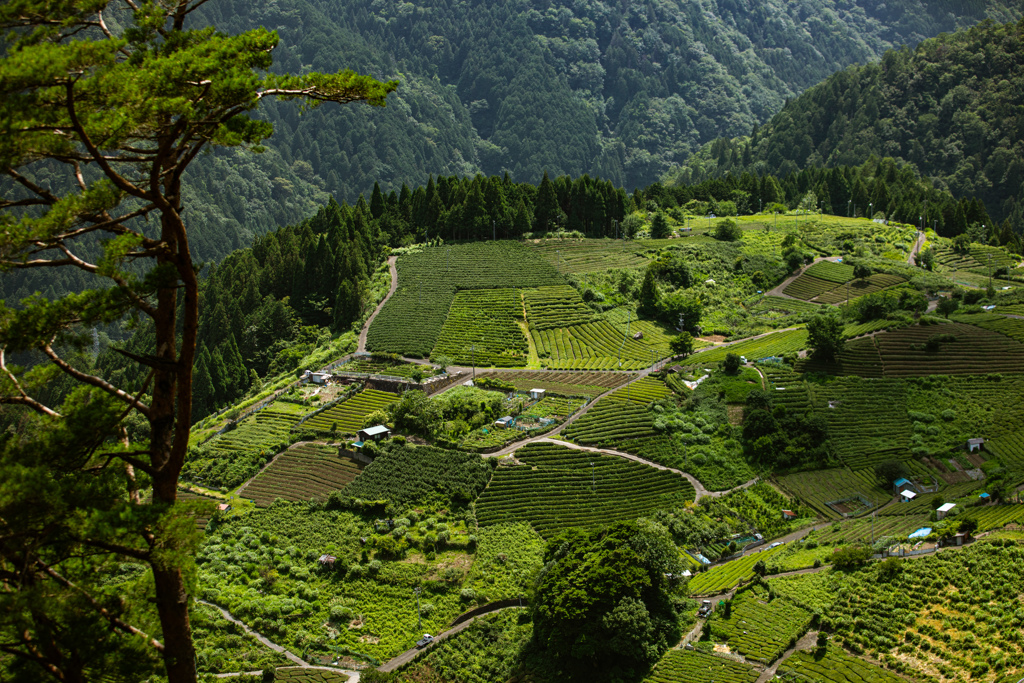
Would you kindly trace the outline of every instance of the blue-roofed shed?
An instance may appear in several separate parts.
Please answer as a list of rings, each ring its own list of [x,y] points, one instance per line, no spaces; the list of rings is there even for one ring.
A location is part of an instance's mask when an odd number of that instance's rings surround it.
[[[893,482],[894,492],[899,494],[905,490],[915,490],[916,488],[913,483],[909,480],[905,478],[900,478]]]

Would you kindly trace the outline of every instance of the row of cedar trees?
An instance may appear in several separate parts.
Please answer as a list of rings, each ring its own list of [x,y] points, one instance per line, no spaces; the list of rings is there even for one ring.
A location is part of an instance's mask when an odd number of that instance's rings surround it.
[[[519,238],[528,233],[560,228],[578,230],[592,237],[615,237],[617,221],[636,210],[655,211],[686,207],[715,211],[720,201],[733,201],[743,213],[777,202],[795,207],[808,192],[840,192],[848,186],[872,196],[882,188],[893,201],[918,205],[928,201],[929,211],[951,216],[978,205],[926,187],[910,175],[890,177],[887,164],[866,164],[860,168],[812,169],[781,178],[746,174],[707,180],[697,185],[668,187],[658,184],[629,193],[597,178],[544,177],[539,185],[512,182],[508,177],[432,177],[427,185],[384,195],[376,185],[368,203],[361,195],[354,206],[332,200],[313,217],[257,238],[250,248],[238,250],[207,272],[202,283],[193,416],[196,420],[242,397],[259,378],[295,369],[303,356],[335,333],[348,331],[366,315],[369,278],[386,257],[387,248],[440,238],[446,241]],[[109,377],[134,386],[144,378],[127,375],[138,367],[109,352],[99,361]]]

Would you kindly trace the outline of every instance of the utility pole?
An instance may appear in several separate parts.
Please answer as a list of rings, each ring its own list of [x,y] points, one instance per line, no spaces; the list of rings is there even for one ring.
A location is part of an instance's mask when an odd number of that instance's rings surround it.
[[[850,209],[852,201],[853,200],[848,200],[848,218],[850,218]]]
[[[475,343],[471,345],[471,355],[472,375],[472,379],[475,386]]]
[[[492,241],[496,241],[496,223],[493,219],[492,222]]]

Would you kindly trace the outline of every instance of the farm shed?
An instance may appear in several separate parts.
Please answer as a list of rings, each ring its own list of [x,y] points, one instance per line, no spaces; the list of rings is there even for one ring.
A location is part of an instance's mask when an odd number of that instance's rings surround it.
[[[304,378],[315,384],[321,385],[326,383],[331,376],[330,373],[320,372],[313,372],[308,370],[303,374]]]
[[[973,438],[968,440],[966,446],[969,452],[979,451],[985,442],[985,438]]]
[[[231,510],[231,505],[227,503],[223,503],[218,505],[218,510],[222,512],[226,512]]]
[[[985,503],[991,502],[991,498],[990,494],[986,492],[987,493],[983,493],[979,494],[979,498]]]
[[[912,491],[916,490],[916,486],[909,480],[905,478],[900,478],[893,482],[894,492],[897,493],[901,493],[908,490]]]
[[[513,424],[514,424],[514,419],[510,416],[505,416],[500,418],[494,422],[494,426],[502,428],[506,428]]]
[[[544,389],[535,388],[530,390],[530,396],[531,400],[540,400],[544,398],[546,393]]]
[[[333,568],[335,562],[337,558],[334,556],[325,554],[320,556],[319,563],[322,567]]]
[[[909,502],[916,498],[916,493],[912,491],[908,490],[900,491],[900,502]]]
[[[943,520],[951,510],[956,507],[954,503],[946,503],[936,509],[937,520]]]
[[[366,441],[378,441],[390,437],[391,433],[390,429],[383,425],[379,425],[357,431],[357,440],[352,445],[357,449],[361,449]]]
[[[785,521],[797,518],[797,514],[791,510],[782,510],[782,517],[783,521]]]

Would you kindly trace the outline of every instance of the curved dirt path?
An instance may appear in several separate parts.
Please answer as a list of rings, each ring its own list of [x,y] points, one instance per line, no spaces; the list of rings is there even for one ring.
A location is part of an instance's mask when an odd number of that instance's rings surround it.
[[[917,262],[917,257],[924,243],[926,237],[924,232],[918,231],[915,243],[908,256],[907,263],[914,266],[918,265]]]
[[[433,643],[436,643],[458,633],[466,628],[477,619],[483,616],[499,611],[507,609],[524,609],[524,607],[514,606],[496,606],[494,609],[486,610],[449,629],[434,637]],[[422,649],[413,648],[395,657],[378,667],[378,670],[385,673],[393,671],[416,658],[419,654],[430,650],[432,645]]]
[[[834,257],[823,257],[819,256],[814,259],[811,264],[806,265],[794,274],[788,277],[781,283],[774,288],[764,293],[764,296],[773,296],[787,299],[802,300],[783,293],[783,290],[804,273],[812,266],[820,261],[829,259]]]
[[[367,320],[362,329],[359,336],[357,351],[361,353],[365,352],[367,332],[370,326],[384,306],[391,297],[396,291],[398,286],[398,276],[396,264],[397,256],[390,256],[387,261],[389,266],[391,277],[391,285],[388,293]]]

